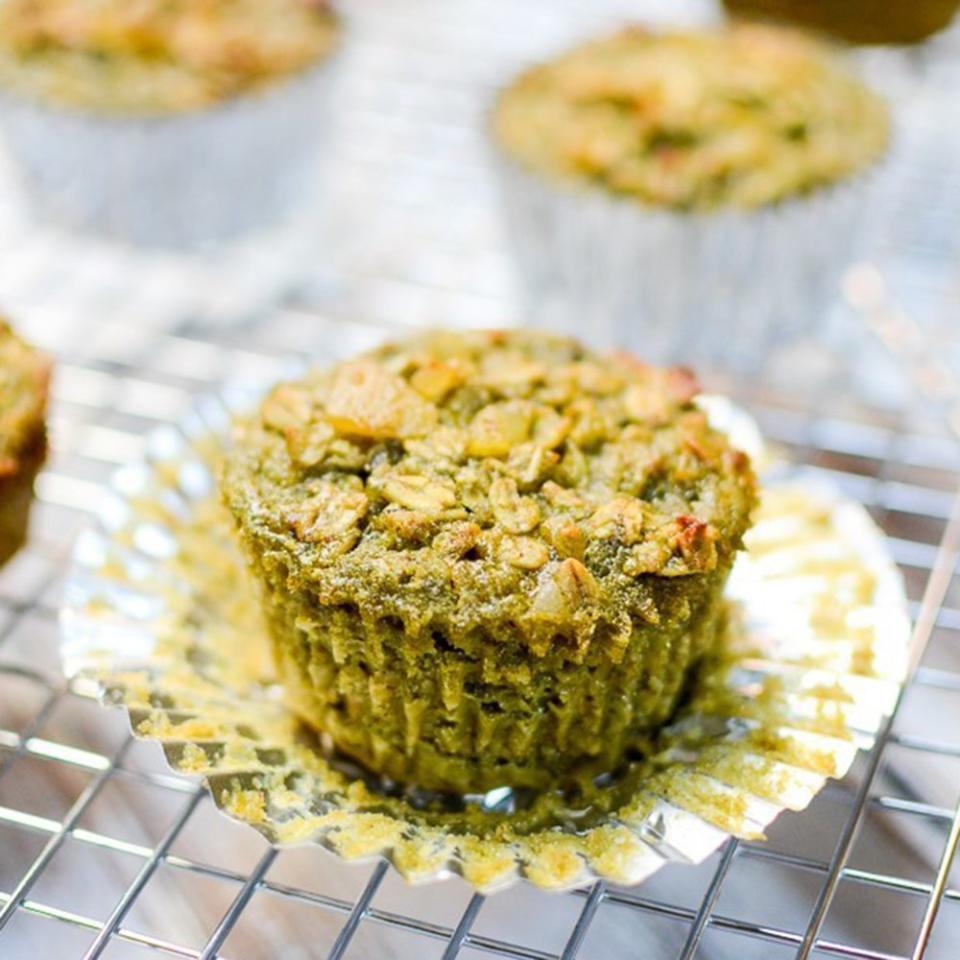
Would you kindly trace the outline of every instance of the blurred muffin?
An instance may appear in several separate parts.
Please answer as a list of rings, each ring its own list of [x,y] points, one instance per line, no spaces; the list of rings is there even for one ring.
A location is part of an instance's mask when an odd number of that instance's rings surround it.
[[[0,85],[5,93],[0,114],[30,197],[42,215],[63,223],[130,241],[178,246],[223,238],[268,223],[301,199],[323,135],[327,63],[338,41],[338,21],[326,3],[301,0],[8,0],[0,6]]]
[[[532,302],[540,301],[551,318],[560,310],[571,328],[628,342],[645,356],[671,360],[699,342],[703,359],[716,360],[741,330],[737,320],[746,315],[755,326],[744,339],[753,353],[792,316],[807,326],[823,307],[823,294],[831,294],[854,240],[868,172],[885,153],[889,135],[887,111],[882,101],[849,73],[831,49],[803,35],[773,27],[739,26],[718,32],[652,33],[634,27],[585,45],[522,74],[499,95],[492,112],[492,133],[500,155],[506,215]]]
[[[8,0],[0,8],[0,76],[7,87],[26,96],[86,110],[143,114],[165,114],[203,108],[277,83],[312,66],[331,52],[336,38],[336,22],[326,4],[301,0]]]
[[[836,67],[827,52],[806,38],[766,28],[742,27],[723,33],[653,34],[634,28],[584,46],[524,74],[502,94],[494,110],[493,124],[498,143],[509,155],[529,169],[549,177],[576,180],[646,204],[682,211],[708,211],[727,206],[752,209],[829,185],[871,165],[885,149],[887,138],[886,112],[881,102],[864,85]]]
[[[409,785],[471,793],[504,785],[540,787],[582,771],[610,771],[652,730],[670,718],[691,668],[714,644],[722,621],[722,590],[754,505],[755,485],[748,459],[715,431],[692,400],[698,388],[690,372],[595,356],[573,340],[535,333],[428,334],[277,386],[254,417],[240,424],[224,470],[223,489],[263,595],[280,673],[294,709],[342,750],[384,777]]]
[[[0,319],[0,563],[4,562],[22,543],[25,537],[33,480],[43,460],[46,446],[44,419],[46,407],[49,376],[49,362],[17,336],[6,320]]]
[[[726,9],[736,15],[784,21],[829,34],[846,41],[859,44],[903,44],[920,42],[948,26],[955,16],[960,3],[956,0],[918,0],[906,4],[898,0],[722,0]]]

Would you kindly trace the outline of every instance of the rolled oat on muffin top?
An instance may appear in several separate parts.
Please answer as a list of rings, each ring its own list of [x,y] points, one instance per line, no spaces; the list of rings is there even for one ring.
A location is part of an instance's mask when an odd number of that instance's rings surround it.
[[[712,427],[693,400],[698,388],[688,370],[653,368],[626,357],[600,358],[572,340],[534,332],[473,332],[429,335],[381,349],[273,389],[257,415],[240,424],[224,468],[223,489],[264,595],[280,670],[296,709],[345,751],[393,779],[447,789],[487,789],[500,783],[538,785],[591,759],[612,767],[635,735],[669,716],[690,665],[712,645],[721,617],[720,593],[756,499],[749,460]]]
[[[0,6],[0,83],[25,96],[86,109],[139,114],[179,112],[204,107],[243,93],[254,91],[307,69],[330,53],[336,42],[337,20],[325,0],[6,0]]]
[[[773,203],[835,183],[870,166],[886,151],[889,135],[888,113],[883,101],[850,72],[830,46],[800,33],[772,26],[740,25],[717,31],[653,33],[636,26],[583,45],[521,74],[497,99],[492,117],[494,137],[506,155],[537,174],[595,185],[646,204],[678,210],[704,211],[725,207],[748,209]]]

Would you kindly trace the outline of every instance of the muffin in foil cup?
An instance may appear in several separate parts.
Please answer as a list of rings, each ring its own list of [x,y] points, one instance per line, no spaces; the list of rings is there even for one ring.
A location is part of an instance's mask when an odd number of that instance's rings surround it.
[[[907,4],[893,0],[795,0],[723,0],[723,6],[731,15],[793,23],[808,29],[826,33],[856,44],[907,44],[920,42],[949,26],[960,7],[958,0],[920,0]]]
[[[450,805],[444,798],[372,779],[310,733],[280,686],[254,583],[235,541],[234,525],[216,487],[232,416],[249,416],[261,398],[246,386],[201,399],[185,421],[151,436],[145,461],[119,471],[94,526],[78,539],[61,618],[65,669],[73,690],[125,709],[136,737],[159,742],[171,767],[184,775],[203,778],[218,809],[281,846],[316,844],[349,862],[385,857],[408,883],[422,883],[457,875],[487,894],[522,881],[546,890],[566,890],[599,880],[637,884],[666,864],[700,863],[732,836],[756,841],[783,810],[803,810],[830,777],[844,776],[859,748],[869,748],[883,718],[894,708],[906,670],[910,626],[903,584],[879,531],[863,507],[801,476],[765,488],[754,527],[727,583],[725,639],[720,656],[705,658],[677,711],[653,738],[647,755],[629,762],[619,776],[578,784],[573,792],[499,789]],[[745,441],[759,436],[748,416],[717,397],[704,401],[714,425]],[[765,458],[746,442],[755,463]]]
[[[497,97],[489,118],[503,210],[529,315],[534,321],[558,324],[599,344],[623,344],[649,360],[693,362],[755,369],[771,349],[815,328],[838,291],[842,271],[856,258],[880,160],[889,149],[889,110],[828,45],[786,28],[739,24],[720,30],[651,32],[635,26],[584,44],[519,74]]]
[[[264,584],[275,660],[291,706],[332,740],[337,748],[389,780],[439,790],[468,793],[504,787],[546,788],[557,775],[603,774],[619,766],[632,748],[644,745],[642,732],[656,729],[671,716],[695,664],[716,647],[723,623],[722,596],[728,568],[713,577],[690,619],[653,638],[639,625],[619,662],[595,647],[580,663],[555,650],[526,662],[521,650],[505,648],[504,637],[475,635],[468,655],[439,631],[413,650],[401,620],[340,607],[325,610],[311,593],[291,591],[288,574],[276,570],[264,580],[263,563],[254,563],[260,584]],[[420,672],[424,660],[432,664],[430,673]],[[509,656],[516,663],[497,665]]]
[[[672,714],[697,663],[714,650],[723,626],[722,592],[757,499],[749,459],[714,428],[693,400],[698,388],[690,372],[592,354],[574,340],[530,331],[425,334],[276,387],[255,416],[239,424],[223,471],[223,490],[265,602],[278,668],[295,710],[340,749],[380,776],[409,785],[464,794],[507,786],[536,788],[616,769]]]
[[[544,179],[500,154],[494,161],[508,241],[515,260],[524,315],[533,325],[558,328],[601,346],[619,344],[654,362],[687,361],[757,371],[771,352],[801,336],[814,333],[839,294],[841,277],[863,249],[870,204],[882,175],[879,168],[805,196],[749,211],[725,210],[707,213],[688,213],[652,208],[590,187]]]
[[[31,212],[40,220],[117,241],[147,246],[189,248],[223,241],[280,222],[316,200],[322,147],[329,134],[331,90],[336,54],[302,74],[201,110],[140,117],[88,111],[37,101],[9,91],[0,95],[0,125]]]

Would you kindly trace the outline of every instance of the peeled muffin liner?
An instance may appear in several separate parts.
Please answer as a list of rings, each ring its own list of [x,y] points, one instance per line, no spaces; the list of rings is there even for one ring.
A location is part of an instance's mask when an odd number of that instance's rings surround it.
[[[833,184],[751,210],[675,211],[611,193],[595,184],[534,173],[496,145],[492,156],[506,236],[515,262],[519,289],[530,323],[557,328],[601,346],[622,345],[652,361],[724,365],[744,371],[759,371],[773,352],[797,338],[814,333],[839,295],[841,278],[862,249],[880,189],[890,172],[885,160]]]
[[[843,776],[895,705],[906,670],[910,626],[902,583],[880,533],[861,506],[796,475],[767,483],[755,524],[727,585],[729,632],[722,655],[702,665],[678,714],[651,744],[652,754],[587,787],[589,816],[570,797],[531,796],[505,788],[466,798],[439,798],[374,779],[339,759],[294,717],[276,680],[266,628],[217,487],[217,467],[233,415],[251,409],[257,392],[235,392],[201,401],[184,423],[152,435],[145,462],[119,471],[94,526],[78,539],[62,617],[62,654],[73,688],[126,709],[136,737],[158,741],[174,770],[203,778],[222,812],[250,824],[277,846],[317,843],[348,861],[386,857],[408,882],[425,882],[456,874],[485,893],[524,879],[543,889],[564,890],[602,880],[635,885],[667,862],[699,863],[732,836],[755,840],[784,809],[803,810],[828,779]],[[716,424],[762,459],[751,419],[721,399],[705,403]]]

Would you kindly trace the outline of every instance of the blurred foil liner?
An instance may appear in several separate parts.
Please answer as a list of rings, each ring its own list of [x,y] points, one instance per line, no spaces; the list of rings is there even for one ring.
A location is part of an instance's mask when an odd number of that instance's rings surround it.
[[[222,242],[289,218],[300,205],[307,206],[320,181],[321,146],[329,136],[331,92],[338,56],[336,52],[312,69],[255,93],[244,95],[202,110],[143,118],[83,111],[31,101],[8,92],[0,96],[0,126],[31,210],[38,220],[123,243],[184,250]]]
[[[273,679],[267,641],[255,642],[263,626],[217,490],[216,467],[233,415],[256,403],[257,392],[242,391],[202,401],[180,428],[165,428],[150,439],[146,463],[119,471],[94,527],[78,539],[61,618],[63,658],[74,689],[127,709],[135,735],[160,742],[173,769],[204,778],[218,807],[279,845],[318,843],[347,861],[386,856],[408,882],[432,881],[456,874],[486,893],[524,879],[543,889],[565,890],[603,879],[622,884],[638,883],[668,862],[699,863],[732,836],[755,839],[782,810],[803,810],[829,777],[842,777],[894,706],[906,671],[909,624],[902,584],[878,531],[863,508],[828,491],[812,492],[809,486],[770,487],[746,553],[731,576],[729,596],[742,621],[725,667],[695,683],[689,704],[664,734],[654,770],[622,805],[590,827],[537,829],[527,833],[502,828],[493,836],[478,836],[429,821],[402,796],[391,801],[333,767],[305,735]],[[710,414],[749,438],[746,415],[725,402],[712,402]],[[502,812],[511,792],[507,788],[472,800],[483,809]]]
[[[750,372],[759,370],[771,353],[801,336],[815,336],[825,324],[826,313],[839,296],[841,276],[862,250],[879,185],[886,178],[887,162],[841,182],[800,197],[748,211],[678,212],[647,206],[589,184],[582,185],[537,175],[496,149],[494,160],[507,239],[513,252],[526,317],[536,326],[558,326],[599,346],[623,346],[654,362],[689,362]]]

